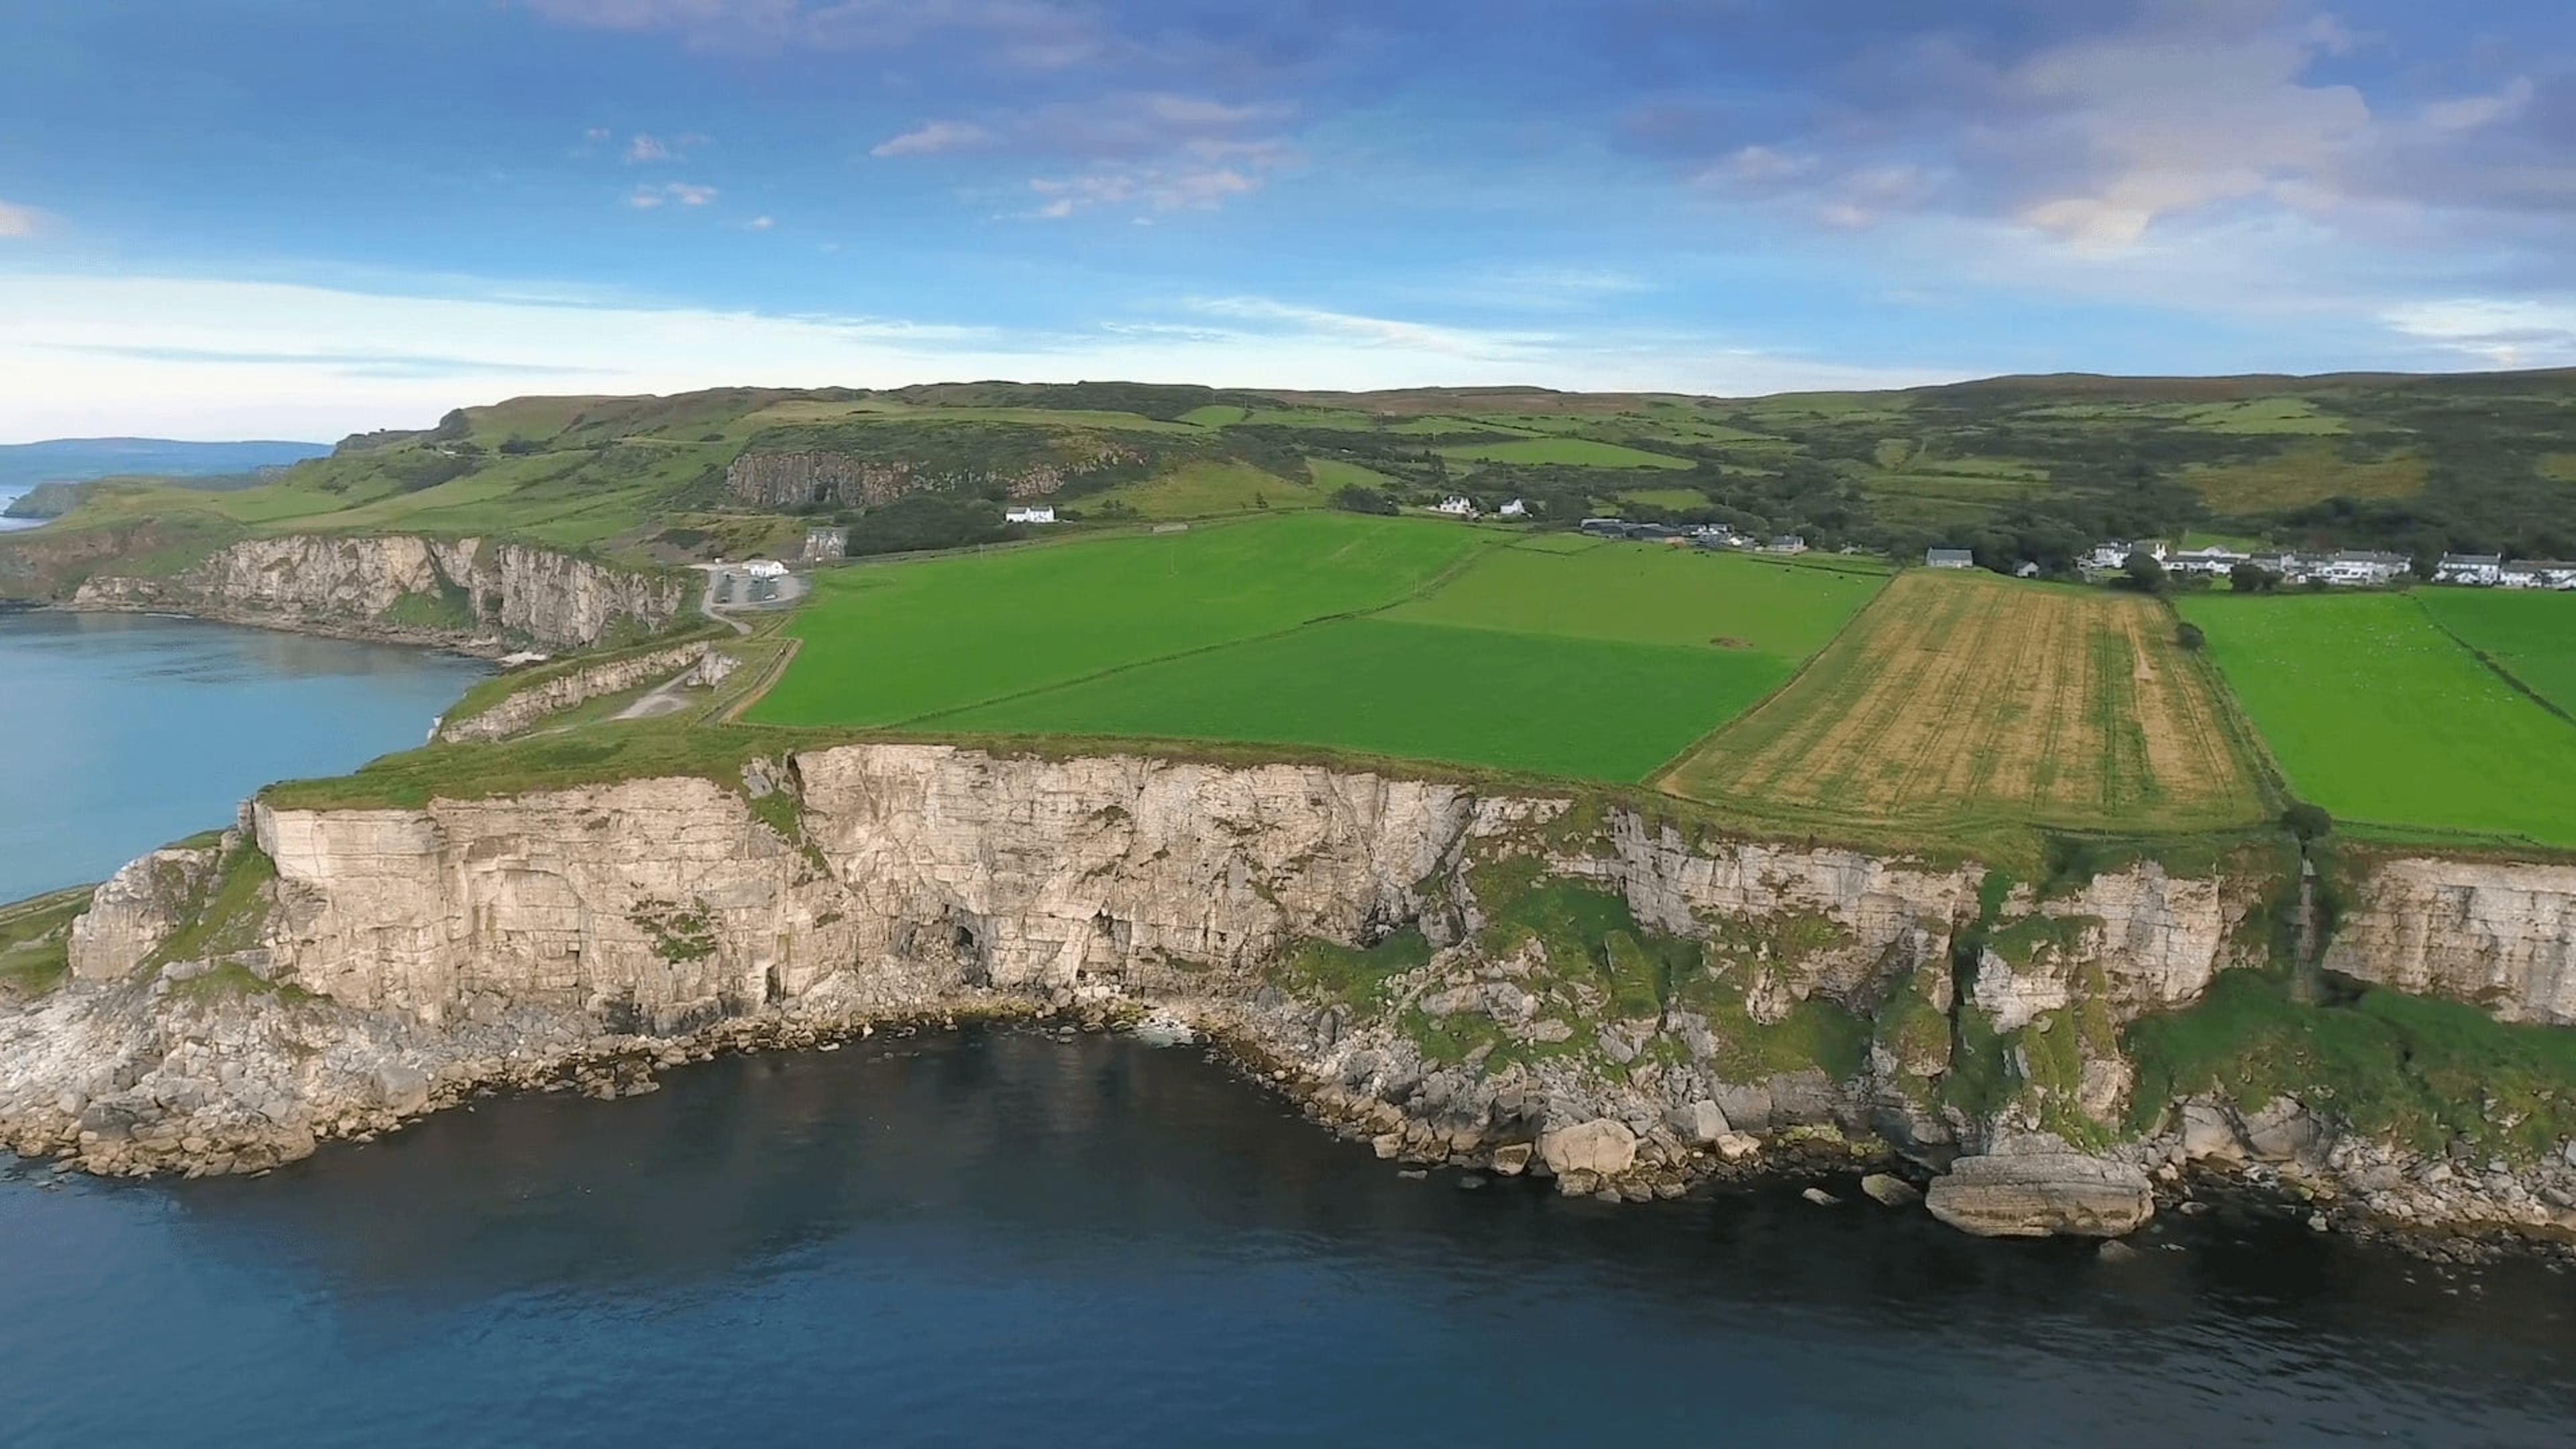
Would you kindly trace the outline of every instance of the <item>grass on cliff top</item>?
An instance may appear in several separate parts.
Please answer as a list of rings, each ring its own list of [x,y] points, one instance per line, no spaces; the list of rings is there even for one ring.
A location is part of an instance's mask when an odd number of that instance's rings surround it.
[[[68,975],[67,934],[71,921],[89,906],[96,887],[84,886],[55,892],[0,907],[0,995],[37,995],[50,990]]]
[[[2142,1018],[2127,1029],[2127,1044],[2138,1069],[2131,1130],[2146,1132],[2169,1100],[2215,1092],[2251,1111],[2284,1094],[2340,1115],[2364,1132],[2396,1138],[2421,1152],[2438,1153],[2454,1135],[2479,1148],[2529,1159],[2576,1133],[2576,1029],[2500,1023],[2476,1006],[2365,986],[2323,1006],[2294,1001],[2285,975],[2269,971],[2234,970],[2221,973],[2200,1002],[2184,1010]]]
[[[2286,597],[2194,596],[2179,603],[2183,616],[2206,631],[2209,650],[2297,794],[2326,808],[2338,818],[2400,831],[2517,837],[2549,846],[2576,847],[2576,724],[2552,712],[2445,633],[2416,599],[2394,593]]]

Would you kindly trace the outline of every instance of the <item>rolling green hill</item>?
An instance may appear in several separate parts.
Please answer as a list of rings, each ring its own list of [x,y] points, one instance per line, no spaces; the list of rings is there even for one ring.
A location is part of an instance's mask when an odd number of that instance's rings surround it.
[[[1118,383],[958,383],[885,390],[728,388],[668,397],[534,397],[455,411],[429,430],[362,434],[257,486],[213,494],[137,479],[95,485],[55,524],[0,544],[0,593],[44,593],[106,556],[172,568],[234,537],[281,532],[499,533],[614,557],[667,562],[793,548],[811,522],[847,525],[854,553],[932,547],[1000,537],[999,503],[1044,498],[1065,522],[1198,517],[1323,505],[1354,484],[1417,507],[1461,491],[1488,506],[1520,496],[1542,522],[1608,511],[1650,521],[1714,522],[1905,557],[1932,543],[1968,544],[1994,560],[2028,559],[2055,573],[2098,538],[2216,533],[2302,546],[2376,546],[2548,556],[2576,553],[2575,372],[2476,375],[2203,378],[2020,377],[1882,393],[1817,393],[1742,399],[1487,388],[1310,394]]]

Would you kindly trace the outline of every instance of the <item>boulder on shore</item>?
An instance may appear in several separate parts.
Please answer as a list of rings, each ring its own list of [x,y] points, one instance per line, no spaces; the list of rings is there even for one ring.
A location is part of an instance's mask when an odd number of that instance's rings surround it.
[[[1637,1140],[1633,1131],[1622,1122],[1608,1118],[1596,1118],[1561,1130],[1542,1134],[1536,1143],[1539,1156],[1551,1171],[1561,1176],[1585,1170],[1606,1177],[1626,1172],[1634,1163]]]
[[[1930,1183],[1925,1206],[1938,1219],[1963,1231],[1983,1236],[2035,1237],[2053,1235],[2119,1237],[2134,1230],[2153,1216],[2153,1198],[2144,1172],[2133,1165],[2102,1160],[2073,1152],[2038,1152],[2001,1156],[1970,1156],[1957,1159],[1949,1173]]]

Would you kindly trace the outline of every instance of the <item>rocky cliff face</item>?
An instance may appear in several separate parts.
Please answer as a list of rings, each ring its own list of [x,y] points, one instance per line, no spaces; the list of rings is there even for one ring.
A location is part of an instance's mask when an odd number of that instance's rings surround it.
[[[2479,1002],[2504,1020],[2576,1025],[2576,867],[2414,857],[2379,862],[2352,885],[2324,960],[2328,969],[2409,992]]]
[[[819,450],[749,452],[737,458],[727,469],[727,491],[736,501],[755,508],[782,509],[822,502],[858,506],[881,504],[914,493],[930,491],[984,492],[993,488],[1014,499],[1050,496],[1074,476],[1110,464],[1142,461],[1142,452],[1105,442],[1068,459],[1036,461],[988,469],[945,466],[924,461],[863,458]]]
[[[647,634],[667,626],[683,606],[688,585],[681,579],[635,572],[528,545],[482,539],[440,540],[401,535],[360,537],[295,535],[236,542],[172,578],[95,575],[79,586],[71,601],[73,608],[182,610],[234,622],[497,651],[522,643],[568,648],[593,645],[623,630]]]
[[[591,700],[661,680],[712,685],[731,674],[737,659],[702,641],[648,651],[567,670],[517,690],[489,708],[440,723],[438,739],[448,742],[500,739],[529,728],[540,721]]]
[[[1567,1190],[1641,1196],[1759,1155],[1757,1138],[1884,1138],[1926,1165],[1986,1154],[1937,1195],[1944,1218],[1979,1231],[2125,1231],[2185,1160],[2359,1163],[2294,1102],[2141,1139],[2117,1127],[2135,1081],[2121,1025],[2198,997],[2235,956],[2266,882],[2182,878],[2139,864],[2050,897],[1980,902],[1981,871],[1688,835],[1623,811],[1298,765],[1234,768],[1123,756],[1054,760],[888,743],[752,761],[735,781],[657,779],[405,809],[308,811],[255,804],[228,845],[147,856],[111,882],[73,936],[74,986],[0,1024],[0,1134],[103,1170],[264,1163],[319,1136],[379,1127],[420,1081],[423,1101],[646,1039],[824,1027],[964,1007],[1157,1009],[1218,1033],[1279,1071],[1323,1115],[1364,1129],[1382,1153],[1553,1173]],[[2423,1188],[2401,1167],[2388,1192]]]

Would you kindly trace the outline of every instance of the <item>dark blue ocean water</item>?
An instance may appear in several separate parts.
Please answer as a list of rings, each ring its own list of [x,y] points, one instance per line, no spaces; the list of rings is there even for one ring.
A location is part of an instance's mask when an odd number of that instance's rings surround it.
[[[606,1104],[554,1095],[486,1100],[370,1146],[342,1145],[260,1180],[45,1187],[35,1166],[0,1184],[0,1368],[11,1444],[1275,1444],[1570,1443],[2238,1444],[2358,1436],[2410,1443],[2564,1443],[2576,1402],[2570,1281],[2537,1266],[2441,1271],[2254,1214],[2170,1223],[2135,1263],[2104,1265],[2078,1244],[1984,1243],[1860,1202],[1814,1209],[1787,1187],[1750,1197],[1623,1207],[1559,1200],[1533,1184],[1405,1180],[1362,1148],[1332,1140],[1190,1049],[1157,1050],[1119,1039],[970,1034],[718,1062],[675,1072],[659,1094]]]
[[[239,800],[274,779],[342,772],[379,754],[420,744],[434,721],[486,668],[475,661],[421,651],[151,616],[0,612],[0,902],[103,877],[140,852],[197,831],[230,823]]]

